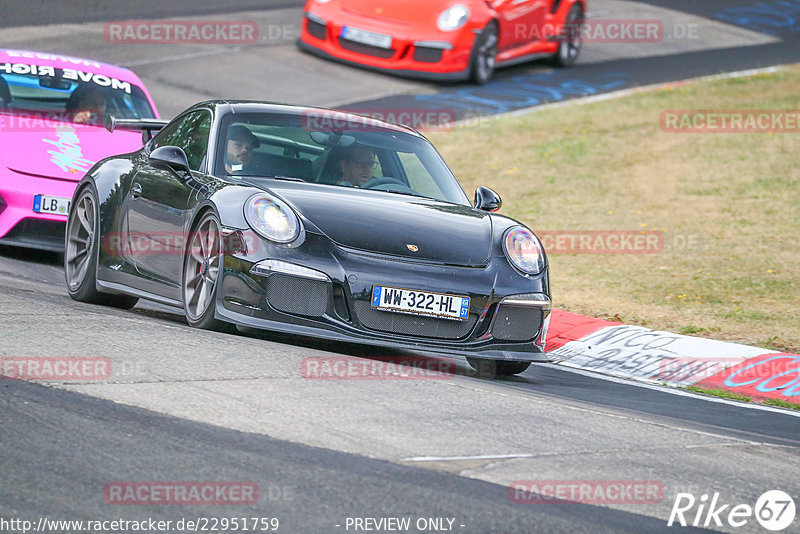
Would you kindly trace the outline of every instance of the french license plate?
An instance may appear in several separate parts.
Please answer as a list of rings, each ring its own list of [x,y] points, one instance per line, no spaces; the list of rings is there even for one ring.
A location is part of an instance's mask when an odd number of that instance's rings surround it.
[[[372,298],[372,306],[380,310],[459,320],[467,319],[469,312],[470,298],[468,297],[413,290],[409,289],[381,286],[375,285],[373,289]]]
[[[388,35],[376,33],[352,27],[344,26],[341,32],[341,37],[345,39],[385,49],[391,48],[392,41],[392,37]]]
[[[71,202],[71,198],[56,197],[41,195],[34,195],[33,211],[37,213],[47,213],[68,216]]]

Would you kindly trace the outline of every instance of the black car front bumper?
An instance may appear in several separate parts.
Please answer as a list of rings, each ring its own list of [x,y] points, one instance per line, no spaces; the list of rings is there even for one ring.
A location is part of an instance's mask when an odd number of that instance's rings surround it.
[[[319,243],[308,242],[300,249],[290,250],[263,244],[246,254],[226,254],[216,309],[216,318],[235,324],[273,331],[388,347],[500,360],[546,362],[544,346],[550,310],[546,271],[535,277],[525,277],[511,268],[505,258],[496,258],[484,267],[445,266],[347,249],[331,244],[321,237]],[[466,296],[471,298],[468,318],[462,321],[378,310],[370,305],[373,285],[382,285]]]

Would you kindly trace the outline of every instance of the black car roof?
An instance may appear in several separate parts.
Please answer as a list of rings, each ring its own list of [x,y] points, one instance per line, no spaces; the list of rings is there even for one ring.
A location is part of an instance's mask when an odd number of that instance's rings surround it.
[[[214,108],[219,114],[234,113],[282,113],[291,115],[314,114],[322,118],[334,118],[338,120],[345,120],[356,122],[366,119],[370,121],[370,125],[374,127],[414,134],[419,137],[423,137],[418,131],[409,126],[385,121],[368,115],[357,113],[344,109],[336,109],[265,101],[245,100],[227,100],[217,99],[197,103],[189,109],[200,108]]]

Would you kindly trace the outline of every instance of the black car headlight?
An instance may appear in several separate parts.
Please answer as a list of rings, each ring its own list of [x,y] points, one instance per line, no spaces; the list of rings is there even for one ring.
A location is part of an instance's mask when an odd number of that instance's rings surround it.
[[[247,221],[253,230],[263,237],[271,241],[279,243],[288,243],[295,240],[300,232],[300,222],[293,210],[284,202],[277,198],[265,193],[258,193],[249,198],[244,207],[244,214]]]
[[[516,226],[507,230],[503,239],[503,248],[506,256],[512,265],[527,274],[539,274],[545,269],[546,265],[545,255],[543,247],[540,241],[531,231],[524,227],[520,226]]]

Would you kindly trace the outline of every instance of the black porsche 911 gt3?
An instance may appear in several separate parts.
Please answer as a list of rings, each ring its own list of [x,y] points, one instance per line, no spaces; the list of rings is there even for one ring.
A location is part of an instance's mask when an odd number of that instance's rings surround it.
[[[495,213],[502,201],[490,188],[477,188],[474,205],[431,143],[413,129],[335,110],[245,101],[210,101],[196,104],[165,125],[157,121],[109,121],[109,128],[143,129],[146,142],[140,150],[99,161],[80,182],[72,199],[66,235],[65,272],[69,294],[76,300],[129,308],[142,298],[182,308],[190,326],[221,330],[233,325],[381,346],[466,356],[471,365],[501,375],[521,373],[533,362],[542,362],[551,302],[546,254],[538,238],[521,223]]]

